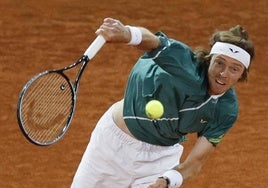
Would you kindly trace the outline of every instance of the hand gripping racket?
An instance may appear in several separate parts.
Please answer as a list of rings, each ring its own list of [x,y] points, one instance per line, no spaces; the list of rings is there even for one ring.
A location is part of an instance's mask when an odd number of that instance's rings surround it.
[[[83,72],[87,64],[95,55],[105,43],[105,40],[100,34],[92,43],[85,52],[83,56],[76,62],[68,66],[58,69],[48,70],[38,74],[28,81],[21,91],[18,102],[17,111],[17,116],[19,125],[23,133],[28,140],[35,144],[42,146],[50,145],[58,141],[66,132],[73,117],[74,113],[79,82]],[[80,64],[81,65],[78,71],[74,82],[72,83],[64,71],[75,67]]]

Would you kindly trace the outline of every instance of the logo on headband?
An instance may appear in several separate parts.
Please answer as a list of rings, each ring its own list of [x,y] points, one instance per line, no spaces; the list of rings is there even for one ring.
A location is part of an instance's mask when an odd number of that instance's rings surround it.
[[[233,53],[239,53],[239,51],[238,50],[234,50],[231,48],[228,49]]]

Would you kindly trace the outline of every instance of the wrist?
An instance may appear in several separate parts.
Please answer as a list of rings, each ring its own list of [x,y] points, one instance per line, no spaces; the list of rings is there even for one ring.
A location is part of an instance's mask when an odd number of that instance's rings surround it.
[[[177,188],[181,186],[183,182],[183,178],[181,173],[176,170],[169,170],[167,171],[163,174],[161,178],[165,179],[167,183],[167,187],[170,188]]]
[[[126,44],[131,45],[139,45],[142,41],[142,34],[141,30],[137,27],[127,25],[124,27],[127,27],[129,29],[130,33],[130,41]]]

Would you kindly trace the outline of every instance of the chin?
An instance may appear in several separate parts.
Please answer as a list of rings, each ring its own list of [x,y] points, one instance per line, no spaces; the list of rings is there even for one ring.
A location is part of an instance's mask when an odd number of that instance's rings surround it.
[[[213,89],[211,90],[210,90],[209,94],[212,95],[219,95],[227,91],[225,90],[217,89]]]

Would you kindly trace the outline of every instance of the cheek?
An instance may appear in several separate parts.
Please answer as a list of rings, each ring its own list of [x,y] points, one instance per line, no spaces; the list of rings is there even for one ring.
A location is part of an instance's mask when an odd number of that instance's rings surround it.
[[[208,69],[208,77],[211,78],[215,77],[217,74],[217,73],[216,69],[212,66],[210,65]]]
[[[241,80],[244,75],[244,71],[241,71],[241,72],[233,75],[233,80],[236,80],[236,82],[240,80]]]
[[[242,75],[243,74],[237,74],[239,75],[236,74],[234,75],[230,75],[229,79],[229,83],[230,85],[234,85],[241,79]]]

